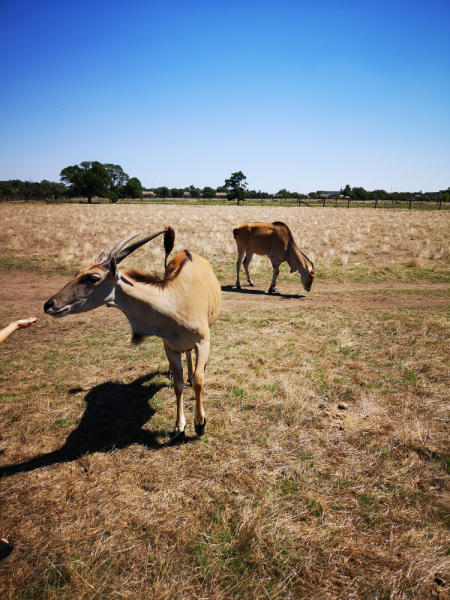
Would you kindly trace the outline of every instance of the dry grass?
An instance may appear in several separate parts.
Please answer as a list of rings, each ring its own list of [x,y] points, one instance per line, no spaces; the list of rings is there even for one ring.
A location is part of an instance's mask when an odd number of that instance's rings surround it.
[[[212,260],[219,276],[229,276],[234,270],[236,249],[232,233],[233,228],[247,220],[262,221],[282,220],[289,225],[300,248],[316,262],[319,268],[319,277],[335,279],[338,273],[362,278],[417,277],[410,269],[402,269],[407,265],[424,267],[434,272],[434,278],[438,277],[444,266],[446,271],[450,260],[450,213],[434,212],[396,212],[381,210],[372,212],[355,209],[319,209],[303,207],[206,207],[115,205],[83,205],[31,206],[0,205],[2,228],[0,241],[13,267],[21,266],[45,269],[49,272],[57,268],[61,271],[73,270],[97,257],[101,247],[108,251],[121,238],[133,231],[154,232],[169,224],[175,228],[177,236],[176,247],[189,249]],[[145,247],[131,262],[142,268],[162,267],[160,244],[156,242]],[[267,258],[254,256],[251,267],[256,279],[270,272]]]
[[[186,415],[191,438],[181,446],[172,445],[168,436],[175,419],[175,401],[160,340],[150,340],[140,347],[130,347],[124,318],[105,309],[65,320],[40,319],[35,328],[14,334],[2,347],[0,411],[1,534],[11,534],[18,548],[0,567],[0,597],[10,599],[211,599],[314,598],[375,600],[446,597],[450,581],[449,316],[448,308],[373,310],[359,308],[357,295],[352,310],[303,307],[300,301],[230,293],[214,329],[205,387],[205,408],[208,418],[207,436],[198,440],[193,434],[193,392],[186,391]],[[226,283],[233,281],[234,243],[228,232],[245,219],[287,221],[302,249],[314,255],[318,268],[357,279],[360,272],[348,270],[353,261],[361,263],[366,277],[389,267],[406,279],[412,270],[448,277],[448,217],[431,213],[400,215],[379,210],[372,220],[362,211],[330,211],[330,223],[322,213],[306,209],[185,208],[127,207],[128,216],[121,207],[24,207],[25,214],[5,213],[11,230],[6,241],[18,264],[35,252],[40,260],[49,247],[55,264],[66,247],[69,269],[89,261],[94,250],[111,247],[121,236],[143,226],[150,232],[170,223],[177,229],[177,246],[207,255]],[[155,244],[133,262],[163,264],[163,249]],[[15,300],[0,309],[2,324],[17,316]],[[260,288],[265,288],[270,274],[260,262]],[[406,265],[419,257],[436,271]],[[56,209],[78,217],[51,220]],[[28,222],[28,234],[17,233],[19,219]],[[435,293],[425,285],[424,303]],[[22,307],[23,313],[35,312],[32,304]],[[308,228],[299,220],[307,215]],[[13,250],[14,238],[22,245]]]

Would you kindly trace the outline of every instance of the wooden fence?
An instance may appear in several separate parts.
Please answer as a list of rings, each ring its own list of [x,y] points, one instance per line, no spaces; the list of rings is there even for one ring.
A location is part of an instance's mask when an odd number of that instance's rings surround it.
[[[379,208],[390,206],[399,208],[407,205],[410,211],[416,205],[432,207],[434,204],[440,211],[443,205],[445,210],[450,207],[450,202],[443,200],[439,197],[412,198],[399,200],[383,199],[317,198],[311,198],[307,199],[272,196],[268,198],[249,198],[242,202],[243,205],[248,204],[280,203],[284,202],[286,205],[334,207],[352,207],[362,206]],[[53,195],[5,195],[0,193],[0,202],[15,202],[72,203],[87,202],[87,198],[75,198],[61,197],[56,200]],[[143,203],[165,203],[204,204],[213,202],[225,205],[230,203],[226,198],[192,198],[188,197],[178,198],[150,198],[138,199]],[[109,203],[109,199],[93,198],[94,203]],[[230,201],[235,205],[235,201]]]

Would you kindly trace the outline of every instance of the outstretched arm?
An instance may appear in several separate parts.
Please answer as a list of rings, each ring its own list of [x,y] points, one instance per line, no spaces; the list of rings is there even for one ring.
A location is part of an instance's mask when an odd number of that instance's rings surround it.
[[[12,333],[18,329],[28,327],[37,320],[36,317],[31,317],[31,318],[19,320],[12,323],[2,330],[0,332],[0,344],[4,342]]]

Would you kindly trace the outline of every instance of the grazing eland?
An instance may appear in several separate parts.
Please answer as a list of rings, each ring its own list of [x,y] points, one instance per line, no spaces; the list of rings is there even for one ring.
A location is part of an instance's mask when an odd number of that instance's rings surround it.
[[[284,261],[288,262],[292,273],[299,271],[305,291],[310,292],[315,275],[313,262],[297,247],[290,230],[286,224],[278,222],[270,223],[247,222],[233,230],[238,252],[236,289],[241,289],[239,277],[242,260],[249,285],[254,286],[249,273],[249,264],[254,254],[267,255],[273,266],[273,277],[268,293],[278,293],[276,286],[276,280],[279,273],[279,267]]]
[[[177,407],[177,417],[173,434],[183,439],[186,423],[183,407],[183,371],[181,354],[186,353],[188,369],[188,378],[192,383],[196,400],[196,406],[194,418],[195,431],[200,437],[205,431],[206,420],[202,402],[202,391],[204,380],[204,372],[210,349],[210,328],[220,312],[221,302],[221,288],[210,264],[205,259],[186,250],[179,253],[167,265],[167,258],[173,248],[175,236],[174,230],[170,227],[134,243],[125,248],[126,244],[140,234],[133,234],[120,241],[107,256],[102,250],[96,262],[78,272],[76,276],[44,305],[44,312],[54,317],[63,317],[93,310],[101,306],[118,308],[125,314],[131,326],[133,343],[140,343],[145,336],[161,336],[173,376]],[[150,274],[131,268],[120,272],[117,266],[125,258],[141,246],[163,233],[166,256],[164,277],[160,279]],[[194,372],[192,371],[191,350],[195,350],[196,359]]]

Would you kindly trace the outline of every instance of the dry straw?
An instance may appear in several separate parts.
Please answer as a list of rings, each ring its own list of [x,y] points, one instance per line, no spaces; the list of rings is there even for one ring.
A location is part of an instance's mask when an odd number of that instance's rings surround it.
[[[226,292],[223,312],[212,330],[212,348],[205,381],[206,438],[198,439],[193,432],[193,392],[186,388],[187,444],[173,445],[168,434],[174,425],[175,407],[161,340],[147,340],[142,347],[130,347],[127,327],[121,315],[107,309],[56,321],[42,315],[35,327],[12,336],[0,349],[0,472],[1,534],[14,537],[17,549],[0,567],[1,599],[197,599],[378,599],[447,598],[450,587],[449,449],[450,397],[448,309],[426,303],[448,293],[449,219],[446,214],[348,210],[111,206],[0,206],[2,244],[14,275],[5,281],[18,281],[26,269],[29,286],[47,285],[49,297],[64,278],[46,282],[42,272],[69,271],[89,262],[101,248],[108,250],[124,235],[139,230],[150,233],[170,224],[177,230],[176,248],[207,255],[225,285],[234,282],[235,250],[231,230],[245,220],[284,221],[290,225],[299,246],[314,258],[319,275],[308,300]],[[39,310],[32,300],[24,302],[3,284],[0,317],[2,323]],[[161,270],[165,258],[161,243],[140,250],[129,264]],[[258,291],[267,289],[271,274],[265,258],[251,262]],[[322,284],[327,273],[334,286],[335,308],[326,311],[318,301],[332,292]],[[392,303],[368,310],[364,295],[377,291]],[[299,286],[299,280],[285,271],[283,286]],[[386,278],[390,294],[370,278]],[[409,298],[409,308],[395,308],[395,301]],[[355,286],[362,278],[367,288]],[[342,305],[352,299],[351,309]]]

